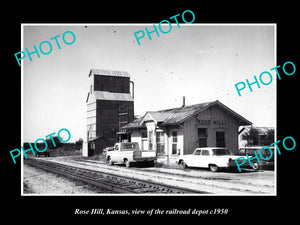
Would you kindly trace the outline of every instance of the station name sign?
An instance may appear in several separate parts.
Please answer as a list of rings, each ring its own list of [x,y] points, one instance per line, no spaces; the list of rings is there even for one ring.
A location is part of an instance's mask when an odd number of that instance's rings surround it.
[[[223,120],[208,120],[198,119],[197,122],[198,125],[215,125],[224,126],[225,124]]]

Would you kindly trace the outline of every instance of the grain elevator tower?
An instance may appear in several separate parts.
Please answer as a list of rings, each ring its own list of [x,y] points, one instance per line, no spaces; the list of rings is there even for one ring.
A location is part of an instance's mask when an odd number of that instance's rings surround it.
[[[133,97],[130,92],[131,83],[129,73],[124,71],[120,71],[97,69],[91,69],[89,75],[90,83],[89,90],[86,102],[87,104],[87,145],[83,150],[83,156],[91,156],[95,154],[100,154],[105,147],[112,146],[118,139],[117,132],[119,132],[121,127],[134,120],[134,102]]]

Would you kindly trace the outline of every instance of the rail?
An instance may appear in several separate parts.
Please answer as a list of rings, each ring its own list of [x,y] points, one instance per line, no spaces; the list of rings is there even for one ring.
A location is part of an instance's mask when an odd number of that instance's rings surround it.
[[[44,160],[38,160],[33,158],[29,158],[23,163],[45,170],[49,172],[54,173],[90,184],[107,190],[113,193],[132,194],[194,194],[198,194],[209,193],[207,192],[199,191],[170,185],[149,181],[144,180],[136,178],[122,176],[101,171],[94,170],[67,165],[55,162],[52,162]]]

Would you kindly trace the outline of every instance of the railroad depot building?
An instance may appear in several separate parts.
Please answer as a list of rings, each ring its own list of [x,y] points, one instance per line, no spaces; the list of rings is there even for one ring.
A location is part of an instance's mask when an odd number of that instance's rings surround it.
[[[240,126],[247,126],[252,124],[252,123],[217,100],[215,101],[186,106],[183,103],[182,107],[156,111],[149,111],[143,116],[133,121],[122,127],[122,130],[127,132],[129,136],[129,140],[133,142],[138,142],[142,150],[152,150],[156,151],[158,156],[173,156],[192,153],[196,147],[226,147],[232,153],[238,153],[238,138]]]

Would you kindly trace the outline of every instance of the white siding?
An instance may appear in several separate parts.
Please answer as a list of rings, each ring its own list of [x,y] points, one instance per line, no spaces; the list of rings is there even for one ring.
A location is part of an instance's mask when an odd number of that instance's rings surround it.
[[[87,122],[88,126],[90,124],[96,124],[96,117],[89,117],[91,118],[87,118]]]
[[[96,117],[96,110],[91,110],[93,111],[87,111],[87,118],[94,117]]]
[[[96,102],[91,103],[87,104],[87,111],[94,110],[96,109]]]

